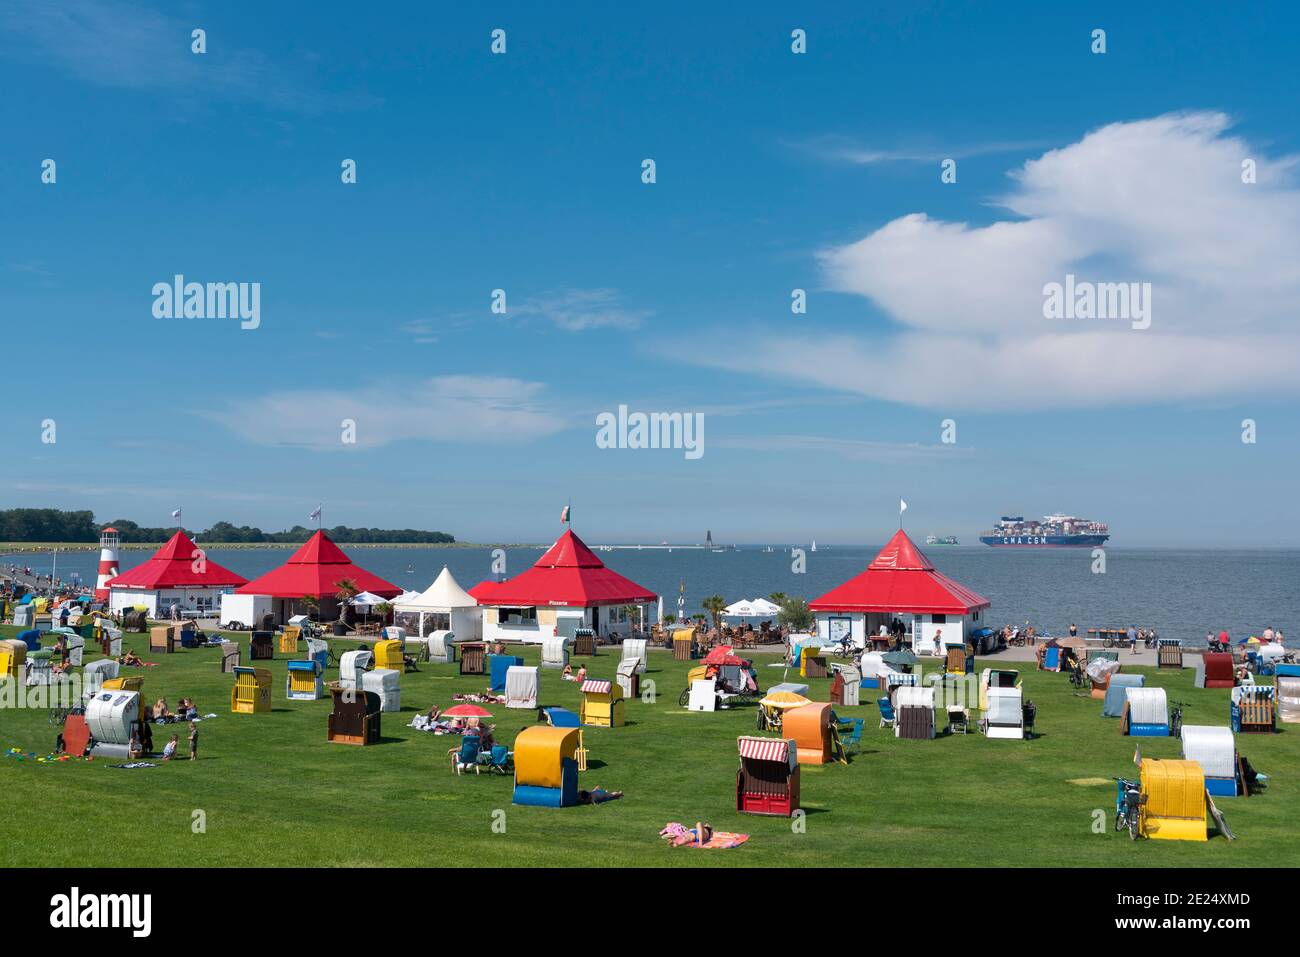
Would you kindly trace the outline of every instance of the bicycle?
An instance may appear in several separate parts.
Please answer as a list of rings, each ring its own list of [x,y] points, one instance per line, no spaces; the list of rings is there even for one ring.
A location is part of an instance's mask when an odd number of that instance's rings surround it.
[[[1140,835],[1140,808],[1146,801],[1146,797],[1141,794],[1139,782],[1118,778],[1113,778],[1118,782],[1117,789],[1115,827],[1116,832],[1122,832],[1127,828],[1130,838],[1136,841]]]
[[[1183,709],[1186,703],[1180,702],[1173,702],[1173,708],[1170,715],[1170,736],[1176,738],[1181,737],[1181,729],[1183,722]]]

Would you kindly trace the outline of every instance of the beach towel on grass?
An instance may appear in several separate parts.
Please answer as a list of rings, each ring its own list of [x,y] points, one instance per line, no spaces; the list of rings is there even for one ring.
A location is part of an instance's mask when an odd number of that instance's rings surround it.
[[[698,834],[696,828],[688,828],[677,822],[671,822],[661,830],[660,835],[663,839],[669,840],[674,847],[687,846],[702,849],[731,849],[747,842],[749,835],[732,832],[713,831],[713,835],[709,841],[703,844],[698,844]],[[687,843],[678,843],[681,837],[688,835],[693,839]]]
[[[711,839],[705,844],[692,843],[687,846],[699,849],[729,849],[738,847],[749,840],[749,835],[732,832],[715,831]]]
[[[127,769],[150,768],[157,767],[157,764],[150,762],[144,762],[140,761],[114,765],[109,765],[110,768],[119,769]]]

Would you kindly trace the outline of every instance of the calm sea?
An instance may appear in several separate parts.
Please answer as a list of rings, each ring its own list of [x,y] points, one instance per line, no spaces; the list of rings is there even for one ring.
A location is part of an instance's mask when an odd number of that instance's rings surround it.
[[[1042,632],[1061,635],[1073,621],[1082,632],[1089,627],[1155,627],[1161,635],[1199,644],[1207,631],[1227,628],[1235,640],[1270,626],[1281,627],[1294,644],[1300,644],[1300,550],[1215,551],[1108,548],[1106,573],[1093,574],[1090,549],[1006,550],[978,546],[930,547],[925,553],[943,573],[991,599],[989,622],[995,625],[1032,623]],[[676,612],[679,585],[684,585],[686,613],[699,611],[702,597],[718,592],[729,602],[781,592],[813,599],[863,569],[880,546],[823,546],[806,556],[806,572],[794,574],[789,546],[765,553],[762,546],[742,546],[736,551],[625,549],[598,552],[608,565],[664,597],[665,612]],[[349,554],[360,565],[404,588],[424,589],[446,563],[464,588],[491,576],[491,548],[353,548]],[[281,564],[292,552],[287,549],[212,549],[209,558],[251,579]],[[93,586],[98,556],[93,552],[59,553],[58,574],[66,580],[74,571]],[[516,574],[540,557],[540,548],[506,548],[507,574]],[[0,557],[48,574],[52,563],[49,552]],[[125,551],[120,558],[123,570],[147,559],[148,551]]]

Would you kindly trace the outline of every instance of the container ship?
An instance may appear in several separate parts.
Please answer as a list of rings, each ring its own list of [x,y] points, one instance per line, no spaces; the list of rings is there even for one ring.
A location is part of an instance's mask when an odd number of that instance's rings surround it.
[[[995,547],[1096,547],[1104,545],[1109,537],[1108,524],[1068,515],[1054,514],[1045,517],[1040,521],[1032,520],[1026,521],[1023,516],[1002,516],[996,527],[980,534],[980,542]]]

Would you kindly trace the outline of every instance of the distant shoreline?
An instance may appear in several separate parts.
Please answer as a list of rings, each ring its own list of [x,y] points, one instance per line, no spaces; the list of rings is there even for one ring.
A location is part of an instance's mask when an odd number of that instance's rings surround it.
[[[358,548],[430,548],[535,547],[529,544],[512,543],[508,544],[460,542],[444,543],[339,542],[340,547],[347,549]],[[0,542],[0,552],[7,553],[28,552],[32,553],[49,552],[55,549],[70,552],[97,552],[101,549],[99,543],[56,543]],[[206,547],[213,549],[298,549],[304,542],[199,542]],[[158,550],[165,542],[160,541],[151,543],[120,543],[118,551]]]

